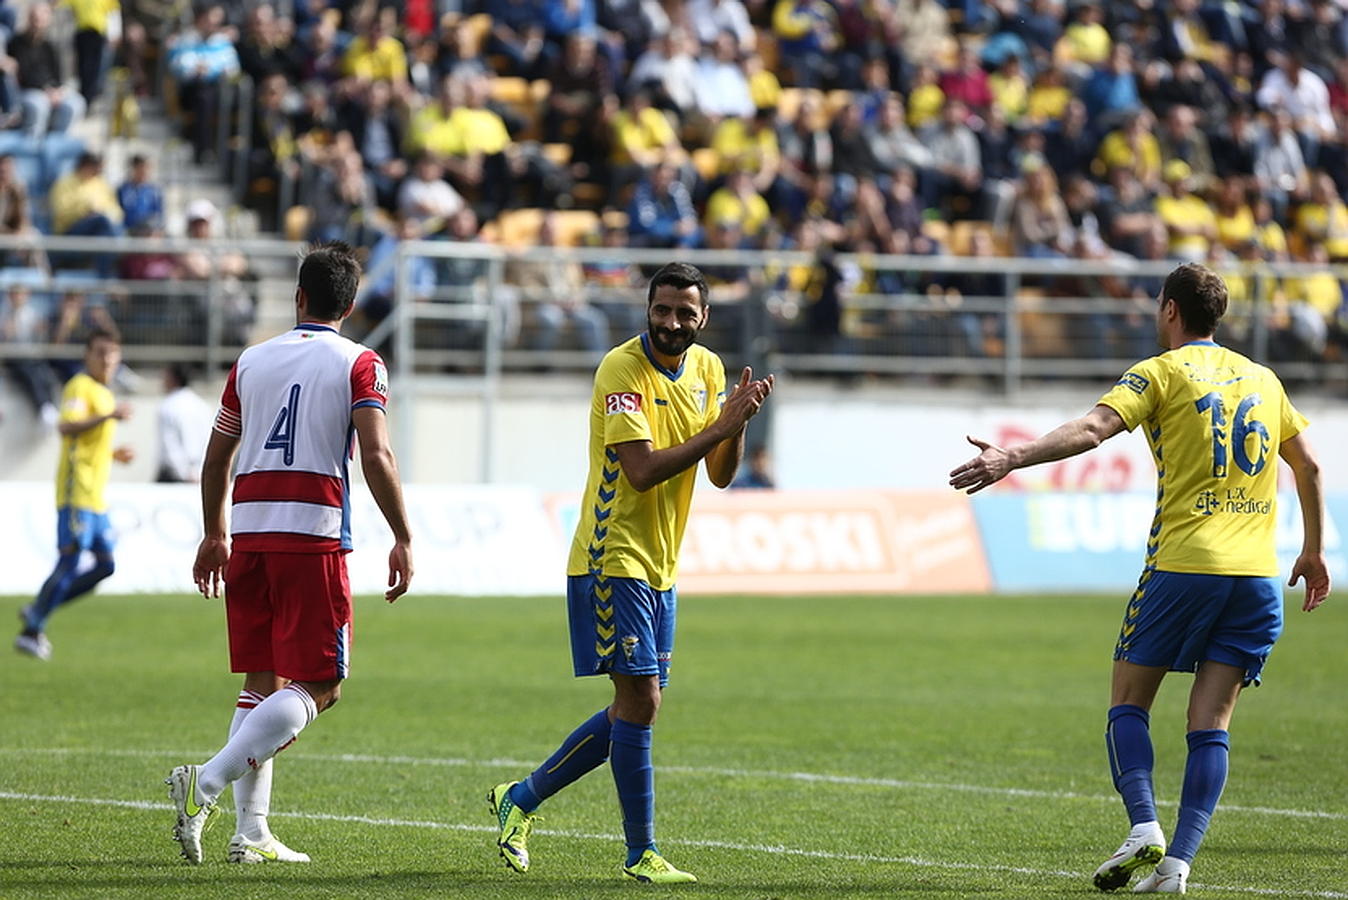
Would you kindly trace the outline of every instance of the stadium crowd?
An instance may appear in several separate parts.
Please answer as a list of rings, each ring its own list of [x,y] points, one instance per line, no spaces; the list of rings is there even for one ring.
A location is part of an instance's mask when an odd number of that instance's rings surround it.
[[[1201,260],[1231,271],[1232,341],[1241,341],[1239,309],[1268,303],[1273,358],[1340,358],[1345,336],[1344,288],[1333,274],[1272,278],[1259,263],[1348,261],[1348,4],[1341,0],[1117,0],[442,0],[294,0],[281,15],[271,3],[126,1],[115,52],[106,38],[115,1],[67,0],[74,12],[78,91],[58,81],[45,2],[31,3],[21,25],[8,18],[3,109],[11,126],[31,136],[64,131],[104,89],[92,53],[125,67],[134,92],[152,92],[160,56],[170,97],[199,160],[212,158],[222,95],[238,75],[252,80],[256,102],[228,113],[246,159],[246,198],[270,225],[310,239],[343,237],[381,256],[405,238],[804,250],[820,254],[820,265],[769,272],[729,266],[711,272],[718,298],[738,298],[759,287],[790,289],[807,297],[799,327],[839,349],[859,323],[842,311],[846,293],[927,293],[953,309],[969,294],[1002,294],[998,277],[841,269],[830,262],[838,251],[1079,259]],[[577,285],[622,286],[636,274],[623,266],[535,272],[539,347],[555,346],[557,329],[570,320],[585,348],[607,348],[609,312],[576,296]],[[1052,277],[1039,285],[1046,294],[1114,297],[1129,314],[1104,318],[1097,351],[1134,355],[1149,344],[1154,279]],[[995,356],[1002,345],[994,316],[948,315],[957,352]],[[124,227],[109,191],[105,216],[50,216],[56,233],[116,234]],[[426,268],[425,285],[470,284],[480,270]],[[286,179],[297,185],[303,212],[276,208]],[[390,292],[372,291],[365,312],[373,320],[386,312]],[[541,216],[539,210],[594,210],[594,218]],[[32,227],[11,211],[2,227]]]

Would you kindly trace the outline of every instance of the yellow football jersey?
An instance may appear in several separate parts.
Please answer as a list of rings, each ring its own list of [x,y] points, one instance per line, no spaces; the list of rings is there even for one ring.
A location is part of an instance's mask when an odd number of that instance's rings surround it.
[[[62,436],[56,488],[57,508],[72,507],[101,513],[107,511],[104,493],[111,465],[116,421],[109,419],[74,436]],[[61,422],[78,421],[112,413],[117,405],[112,391],[86,373],[80,373],[67,382],[63,392],[60,414]]]
[[[1273,576],[1278,574],[1275,540],[1277,474],[1279,445],[1304,429],[1308,422],[1291,404],[1273,371],[1211,341],[1196,341],[1144,361],[1131,368],[1099,402],[1117,411],[1130,431],[1142,423],[1157,466],[1158,482],[1156,514],[1148,541],[1147,568],[1173,572],[1226,575]]]
[[[617,346],[604,357],[596,372],[590,418],[589,471],[568,564],[568,575],[594,574],[644,580],[657,590],[668,590],[676,583],[677,555],[685,530],[696,477],[696,465],[642,493],[634,489],[622,471],[613,444],[649,439],[656,451],[681,444],[716,420],[725,396],[725,367],[714,353],[697,343],[690,347],[678,372],[662,368],[649,353],[646,333]]]

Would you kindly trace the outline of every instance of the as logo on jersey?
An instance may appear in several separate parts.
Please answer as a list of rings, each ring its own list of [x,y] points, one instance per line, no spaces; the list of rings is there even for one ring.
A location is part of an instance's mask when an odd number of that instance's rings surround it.
[[[607,393],[605,400],[606,415],[610,415],[640,412],[642,407],[642,395],[634,392]]]
[[[1128,372],[1119,379],[1118,384],[1127,387],[1136,393],[1141,394],[1146,390],[1149,385],[1149,379],[1139,374],[1132,372]]]
[[[373,365],[374,373],[374,382],[373,387],[374,391],[386,397],[388,393],[388,375],[387,370],[384,364],[377,362]]]

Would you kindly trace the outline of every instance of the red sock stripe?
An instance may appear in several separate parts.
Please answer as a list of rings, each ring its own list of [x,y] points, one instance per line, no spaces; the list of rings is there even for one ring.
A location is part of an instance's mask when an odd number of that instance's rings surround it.
[[[245,690],[240,692],[237,702],[237,708],[248,709],[254,708],[265,699],[262,695],[256,692],[248,690]]]

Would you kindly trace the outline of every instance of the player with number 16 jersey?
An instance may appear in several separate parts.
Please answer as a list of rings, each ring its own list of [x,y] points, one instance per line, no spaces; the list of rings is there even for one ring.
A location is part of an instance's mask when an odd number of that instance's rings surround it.
[[[1099,402],[1117,411],[1129,431],[1142,424],[1157,466],[1158,496],[1156,513],[1148,543],[1147,567],[1152,570],[1223,575],[1277,576],[1278,570],[1274,538],[1278,447],[1304,429],[1308,422],[1290,403],[1278,378],[1270,369],[1210,340],[1196,340],[1134,365]]]

